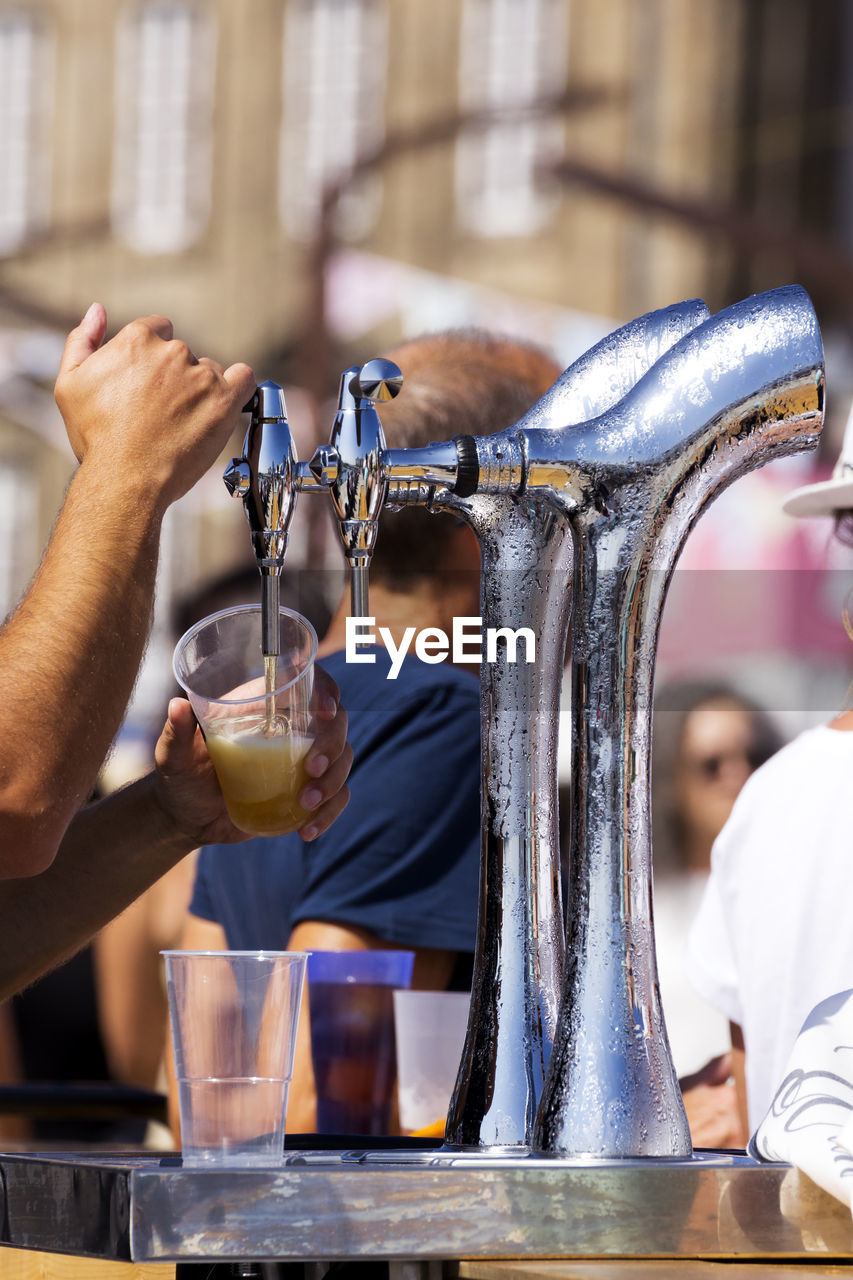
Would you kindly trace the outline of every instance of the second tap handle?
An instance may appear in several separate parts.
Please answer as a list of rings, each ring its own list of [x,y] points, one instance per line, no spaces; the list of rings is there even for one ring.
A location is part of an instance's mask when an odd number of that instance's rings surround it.
[[[394,399],[403,380],[400,370],[393,362],[377,358],[362,366],[349,368],[342,374],[337,413],[331,435],[330,448],[334,456],[334,467],[324,466],[322,457],[316,457],[317,474],[329,474],[329,490],[336,513],[340,535],[351,573],[351,603],[353,616],[368,616],[368,571],[377,534],[377,523],[387,490],[384,461],[385,439],[374,404]]]

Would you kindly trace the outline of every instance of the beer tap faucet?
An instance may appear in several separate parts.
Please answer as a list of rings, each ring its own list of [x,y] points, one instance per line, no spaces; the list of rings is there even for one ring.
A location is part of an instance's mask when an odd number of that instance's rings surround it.
[[[477,482],[477,457],[470,439],[413,449],[387,450],[383,429],[375,405],[392,400],[402,388],[402,373],[394,362],[376,357],[362,366],[350,366],[341,376],[338,406],[329,444],[318,448],[309,463],[298,461],[287,418],[283,388],[271,380],[261,383],[246,410],[252,414],[241,457],[233,458],[223,477],[229,492],[242,498],[262,579],[263,654],[268,657],[279,652],[278,628],[279,586],[296,499],[300,492],[327,492],[331,498],[351,576],[351,612],[356,618],[369,615],[368,572],[377,536],[379,514],[384,504],[398,505],[408,501],[428,502],[437,486],[462,494],[473,492]]]
[[[385,436],[374,404],[391,401],[402,387],[402,373],[393,362],[376,357],[362,366],[350,366],[341,376],[338,406],[329,446],[321,447],[308,465],[308,470],[317,482],[328,488],[335,511],[346,558],[351,570],[351,612],[353,617],[365,617],[369,612],[368,571],[377,535],[377,522],[387,491],[387,470],[384,460],[386,449]],[[302,470],[303,484],[308,482]]]
[[[254,396],[245,409],[251,416],[241,457],[233,459],[222,477],[231,494],[242,498],[251,533],[253,548],[261,575],[262,587],[262,650],[265,657],[276,656],[280,652],[279,620],[280,580],[297,493],[296,482],[297,458],[288,422],[283,389],[275,382],[265,381],[258,386]]]

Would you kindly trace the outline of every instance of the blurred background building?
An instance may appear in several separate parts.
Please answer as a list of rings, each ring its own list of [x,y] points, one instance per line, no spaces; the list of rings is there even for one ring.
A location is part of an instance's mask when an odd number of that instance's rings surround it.
[[[165,312],[195,349],[287,383],[301,457],[329,427],[326,406],[341,367],[418,331],[479,322],[546,343],[567,364],[613,326],[653,308],[698,294],[715,310],[756,290],[798,280],[818,306],[828,350],[830,410],[824,458],[780,465],[735,486],[699,525],[677,577],[663,627],[661,661],[667,673],[717,667],[796,715],[824,715],[842,699],[852,663],[839,614],[853,579],[842,566],[824,575],[829,533],[820,523],[804,531],[779,513],[780,495],[832,461],[853,393],[850,334],[853,277],[853,2],[847,0],[484,0],[0,0],[0,612],[11,608],[35,567],[73,463],[49,392],[64,334],[95,297],[106,304],[113,329],[139,314]],[[133,715],[144,726],[168,689],[170,600],[249,553],[241,513],[213,474],[171,514],[165,540],[157,627]],[[328,553],[311,546],[297,512],[295,557],[316,563]]]

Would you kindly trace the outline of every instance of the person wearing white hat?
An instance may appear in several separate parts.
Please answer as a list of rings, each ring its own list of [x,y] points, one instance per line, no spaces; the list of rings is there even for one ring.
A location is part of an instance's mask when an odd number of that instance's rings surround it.
[[[782,508],[787,514],[797,517],[823,517],[832,516],[843,519],[853,511],[853,406],[851,406],[843,437],[841,450],[830,479],[802,486],[791,492],[782,503]]]
[[[853,936],[839,908],[848,900],[853,879],[853,836],[848,799],[853,785],[853,710],[847,710],[826,724],[804,731],[751,775],[737,798],[732,813],[714,845],[710,878],[687,944],[688,975],[700,995],[730,1018],[736,1078],[746,1132],[755,1131],[771,1104],[799,1030],[810,1011],[829,996],[853,986]],[[783,509],[794,517],[834,517],[836,537],[853,546],[853,411],[831,479],[800,487],[785,498]]]

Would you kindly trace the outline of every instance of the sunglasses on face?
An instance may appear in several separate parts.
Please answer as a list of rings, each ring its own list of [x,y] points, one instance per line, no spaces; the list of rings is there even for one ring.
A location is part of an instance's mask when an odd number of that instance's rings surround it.
[[[741,764],[745,762],[751,771],[757,768],[762,761],[755,750],[751,748],[744,751],[736,751],[714,754],[694,760],[689,764],[692,771],[709,781],[715,781],[720,777],[725,766],[731,763]]]

